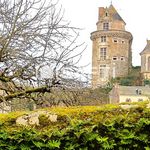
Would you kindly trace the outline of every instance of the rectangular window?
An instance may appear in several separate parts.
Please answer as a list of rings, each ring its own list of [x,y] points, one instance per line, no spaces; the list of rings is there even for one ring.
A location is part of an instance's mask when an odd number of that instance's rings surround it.
[[[100,65],[100,78],[105,78],[106,74],[106,65]]]
[[[122,55],[120,59],[122,61],[124,61],[125,59]]]
[[[109,23],[103,23],[103,30],[109,30]]]
[[[107,49],[105,48],[100,48],[100,60],[106,60]]]
[[[101,36],[101,42],[106,42],[106,36]]]
[[[113,39],[114,44],[115,43],[118,43],[118,39],[114,38],[116,39]]]
[[[115,56],[113,57],[113,61],[117,61],[118,58]]]

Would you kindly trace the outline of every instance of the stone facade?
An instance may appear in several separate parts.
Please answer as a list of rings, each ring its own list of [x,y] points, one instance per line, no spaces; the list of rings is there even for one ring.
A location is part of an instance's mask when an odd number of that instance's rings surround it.
[[[148,79],[149,81],[150,77],[150,40],[147,40],[147,43],[143,51],[140,53],[141,57],[141,72],[143,79]]]
[[[93,43],[92,50],[92,87],[94,88],[100,86],[106,85],[112,78],[118,77],[122,77],[127,75],[132,65],[132,55],[131,48],[132,40],[132,36],[130,32],[125,31],[125,27],[126,23],[124,21],[113,6],[111,4],[109,8],[105,8],[101,7],[99,9],[99,13],[97,25],[97,29],[96,31],[91,33],[91,39]]]

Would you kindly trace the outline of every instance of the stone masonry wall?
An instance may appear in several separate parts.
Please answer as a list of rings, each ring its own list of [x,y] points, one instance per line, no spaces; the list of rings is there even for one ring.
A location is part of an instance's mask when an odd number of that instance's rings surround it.
[[[130,32],[125,31],[125,23],[122,19],[117,13],[114,7],[110,5],[110,8],[106,8],[100,7],[99,10],[99,19],[97,23],[97,31],[91,33],[91,39],[93,43],[92,50],[92,86],[94,87],[106,85],[111,79],[112,78],[118,77],[122,77],[128,75],[128,73],[132,65],[132,53],[131,48],[132,40],[132,36]],[[106,48],[107,50],[106,55],[106,59],[101,61],[100,56],[100,49],[102,48]],[[106,69],[105,68],[106,75],[104,78],[100,78],[100,65],[105,65]],[[104,23],[109,23],[109,29],[104,31],[103,27]],[[112,16],[114,16],[113,13],[120,19],[113,20]],[[106,41],[101,42],[101,38],[105,36],[106,37]],[[106,14],[107,12],[109,13],[110,11],[110,14]]]

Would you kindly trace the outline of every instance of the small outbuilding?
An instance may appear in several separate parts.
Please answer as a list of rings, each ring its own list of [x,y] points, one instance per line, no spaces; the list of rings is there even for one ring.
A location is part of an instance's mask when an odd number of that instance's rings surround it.
[[[125,86],[115,85],[111,91],[110,91],[109,95],[109,99],[110,103],[115,103],[130,102],[136,102],[150,100],[150,87],[148,86]]]

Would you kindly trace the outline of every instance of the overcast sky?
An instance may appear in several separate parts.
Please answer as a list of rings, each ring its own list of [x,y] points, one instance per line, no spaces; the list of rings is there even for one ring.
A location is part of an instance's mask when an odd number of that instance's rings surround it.
[[[132,53],[133,60],[132,61],[134,66],[140,65],[140,57],[139,53],[143,50],[146,44],[146,40],[150,38],[150,0],[112,0],[112,3],[120,15],[124,20],[126,23],[126,30],[132,33],[133,36]],[[72,26],[73,25],[84,29],[81,33],[81,41],[86,42],[87,46],[88,46],[86,52],[83,54],[85,54],[84,61],[87,61],[87,63],[91,63],[92,46],[92,42],[90,39],[90,33],[96,30],[96,23],[98,20],[98,7],[109,7],[111,3],[111,0],[61,0],[58,2],[60,2],[65,10],[65,18],[71,21]]]

